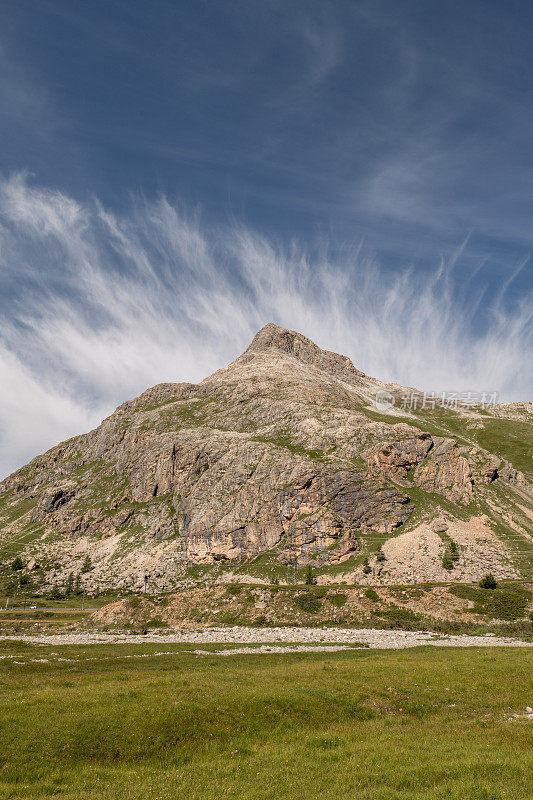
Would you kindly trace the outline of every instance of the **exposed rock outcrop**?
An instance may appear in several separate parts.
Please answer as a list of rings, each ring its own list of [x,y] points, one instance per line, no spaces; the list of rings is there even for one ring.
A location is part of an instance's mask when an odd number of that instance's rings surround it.
[[[418,465],[414,473],[413,479],[416,484],[427,492],[439,493],[453,502],[464,504],[469,503],[473,498],[473,488],[474,484],[470,464],[455,441],[442,439],[434,441],[434,446],[428,458]]]

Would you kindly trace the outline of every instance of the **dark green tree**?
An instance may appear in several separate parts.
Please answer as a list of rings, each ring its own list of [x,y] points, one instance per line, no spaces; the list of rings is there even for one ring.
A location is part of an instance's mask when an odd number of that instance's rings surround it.
[[[460,554],[457,545],[452,539],[446,548],[443,556],[442,563],[443,567],[448,570],[451,571],[458,562],[460,558]]]
[[[307,567],[306,572],[306,576],[305,581],[306,585],[312,585],[316,584],[316,578],[314,577],[312,569],[310,563]]]
[[[74,577],[72,572],[70,572],[68,576],[65,588],[65,596],[69,596],[72,594],[74,585]]]
[[[497,583],[492,573],[488,573],[479,583],[480,587],[486,589],[490,589],[492,590],[497,588]]]

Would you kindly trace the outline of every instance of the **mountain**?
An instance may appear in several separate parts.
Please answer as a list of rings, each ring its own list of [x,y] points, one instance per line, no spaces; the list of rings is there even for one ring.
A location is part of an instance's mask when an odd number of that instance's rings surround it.
[[[398,385],[381,383],[358,370],[347,357],[323,350],[301,334],[268,323],[241,356],[200,383],[164,383],[123,404],[94,431],[72,438],[39,456],[0,484],[0,570],[5,583],[17,576],[41,591],[64,586],[72,572],[88,591],[108,589],[163,591],[204,578],[228,580],[237,575],[248,581],[282,580],[310,563],[319,582],[406,583],[427,580],[475,580],[490,571],[498,577],[530,577],[533,509],[530,464],[533,403],[446,408]]]

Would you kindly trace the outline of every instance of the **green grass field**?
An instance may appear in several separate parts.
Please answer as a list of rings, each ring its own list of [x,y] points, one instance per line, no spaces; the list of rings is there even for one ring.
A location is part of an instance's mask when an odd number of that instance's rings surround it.
[[[421,800],[433,798],[452,800],[525,800],[532,795],[531,721],[508,718],[533,703],[532,654],[528,649],[433,649],[273,655],[196,656],[179,645],[111,645],[57,648],[0,642],[1,702],[0,794],[1,798],[138,799],[216,800],[220,798],[306,800],[313,798],[371,800]]]

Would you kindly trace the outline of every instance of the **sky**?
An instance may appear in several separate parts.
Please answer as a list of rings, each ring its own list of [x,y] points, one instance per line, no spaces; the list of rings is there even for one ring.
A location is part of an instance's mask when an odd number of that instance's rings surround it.
[[[258,329],[270,321],[302,332],[324,347],[346,354],[367,374],[430,391],[497,391],[502,401],[533,399],[532,270],[533,6],[525,2],[388,1],[167,0],[3,0],[0,11],[0,478],[59,441],[94,427],[121,402],[162,381],[198,381],[242,352]]]

